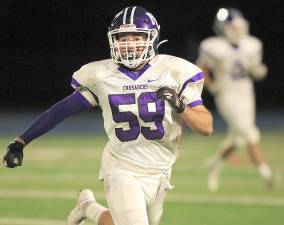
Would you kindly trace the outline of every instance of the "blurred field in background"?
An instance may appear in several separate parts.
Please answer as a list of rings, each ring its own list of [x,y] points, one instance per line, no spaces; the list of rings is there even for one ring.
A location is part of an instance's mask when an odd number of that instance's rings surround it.
[[[217,132],[209,138],[203,137],[187,132],[184,137],[183,150],[174,168],[172,183],[177,187],[169,192],[161,225],[283,225],[284,217],[284,182],[282,178],[284,174],[284,130],[263,130],[261,145],[265,154],[275,173],[276,183],[274,190],[267,190],[254,167],[250,164],[245,151],[241,149],[237,154],[237,159],[231,161],[226,164],[221,176],[221,187],[218,193],[210,193],[206,188],[206,171],[204,165],[205,160],[214,154],[224,136],[223,132]],[[92,135],[83,128],[79,127],[76,135],[67,131],[61,134],[53,132],[34,141],[26,148],[24,164],[21,168],[13,169],[0,168],[0,225],[54,225],[65,224],[65,218],[74,205],[78,190],[85,188],[92,188],[98,201],[105,204],[102,183],[98,181],[99,164],[102,150],[106,140],[105,135],[100,132]],[[30,122],[29,118],[25,120],[18,118],[23,122],[5,135],[1,125],[0,140],[1,158],[9,141]],[[1,124],[7,126],[9,119],[4,120],[2,116]],[[68,121],[59,126],[67,128]]]

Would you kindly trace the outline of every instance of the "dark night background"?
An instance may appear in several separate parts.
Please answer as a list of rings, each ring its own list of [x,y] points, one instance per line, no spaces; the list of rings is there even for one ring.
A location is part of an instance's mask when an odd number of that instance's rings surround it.
[[[283,36],[284,30],[284,1],[277,0],[265,1],[240,0],[230,1],[205,0],[193,1],[117,1],[73,0],[0,0],[0,26],[1,30],[0,37],[0,103],[1,111],[24,109],[39,109],[48,107],[72,92],[70,82],[72,74],[83,65],[91,61],[109,58],[109,48],[106,34],[107,28],[115,14],[126,6],[133,5],[143,6],[154,14],[161,26],[161,39],[169,39],[168,43],[161,47],[161,53],[172,54],[192,61],[196,60],[198,44],[201,40],[213,34],[211,27],[215,12],[219,7],[226,6],[239,8],[250,22],[251,33],[261,39],[264,45],[264,62],[268,65],[269,71],[268,77],[263,81],[255,84],[257,95],[257,109],[284,109],[284,64],[283,60],[284,52]],[[209,108],[213,107],[212,97],[205,91],[204,96],[206,104]]]

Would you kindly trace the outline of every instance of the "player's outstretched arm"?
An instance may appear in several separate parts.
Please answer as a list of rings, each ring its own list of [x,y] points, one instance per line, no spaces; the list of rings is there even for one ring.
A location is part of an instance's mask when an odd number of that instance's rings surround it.
[[[3,162],[6,167],[13,168],[22,165],[23,157],[23,150],[26,145],[33,140],[38,137],[42,135],[50,130],[62,121],[69,116],[74,114],[85,109],[88,109],[92,107],[90,103],[78,92],[76,92],[57,103],[45,112],[38,117],[23,133],[8,145],[6,153],[3,158]]]
[[[210,112],[202,105],[197,106],[190,108],[192,107],[187,106],[183,103],[182,99],[179,98],[176,92],[172,89],[168,87],[163,87],[157,90],[157,92],[159,97],[167,101],[171,106],[181,117],[187,125],[188,126],[194,131],[203,135],[210,135],[213,131],[213,118]]]

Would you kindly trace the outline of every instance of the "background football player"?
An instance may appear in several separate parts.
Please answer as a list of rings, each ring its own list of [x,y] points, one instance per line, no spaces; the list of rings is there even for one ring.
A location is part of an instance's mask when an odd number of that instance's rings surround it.
[[[239,146],[245,144],[247,147],[251,159],[258,169],[260,174],[270,187],[272,183],[272,173],[270,168],[265,161],[260,149],[259,144],[260,136],[259,131],[255,124],[255,98],[253,84],[253,80],[261,80],[267,75],[267,67],[262,62],[262,44],[260,40],[248,34],[249,25],[247,21],[239,10],[232,8],[221,8],[217,12],[213,27],[216,36],[203,40],[200,46],[199,56],[196,63],[201,67],[205,74],[205,85],[209,91],[213,94],[218,111],[224,119],[228,127],[228,133],[226,138],[221,146],[221,150],[217,156],[208,163],[208,186],[211,191],[218,191],[219,183],[219,173],[225,159]]]
[[[111,59],[88,63],[74,73],[71,85],[75,89],[74,93],[56,104],[34,121],[32,125],[28,128],[8,146],[7,152],[4,157],[4,162],[7,167],[13,168],[22,164],[24,146],[33,140],[51,129],[65,118],[78,112],[97,106],[101,108],[104,120],[104,126],[109,139],[104,150],[101,164],[100,179],[104,180],[105,191],[109,209],[97,203],[91,190],[87,189],[80,192],[76,206],[69,215],[67,221],[67,225],[82,224],[87,217],[101,225],[157,225],[160,220],[167,191],[173,188],[170,182],[172,168],[180,151],[179,143],[182,131],[182,122],[186,123],[194,131],[204,135],[212,134],[212,116],[202,103],[201,95],[204,78],[202,71],[198,67],[183,59],[168,55],[157,54],[159,43],[160,27],[153,15],[142,7],[132,6],[124,9],[115,16],[109,28],[108,36],[110,47]]]

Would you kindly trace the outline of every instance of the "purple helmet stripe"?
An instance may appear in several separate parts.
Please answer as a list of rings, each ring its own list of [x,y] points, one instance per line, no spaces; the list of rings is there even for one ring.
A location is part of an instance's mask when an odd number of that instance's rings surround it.
[[[135,24],[136,28],[149,29],[155,29],[159,30],[160,27],[155,18],[151,13],[147,11],[143,8],[138,6],[129,6],[131,7],[127,7],[118,13],[113,20],[110,27],[109,26],[109,30],[112,30],[119,29],[121,25],[126,24]]]
[[[182,87],[180,92],[179,92],[178,96],[181,97],[182,92],[183,92],[187,85],[191,82],[196,82],[200,80],[204,79],[204,73],[202,72],[200,72],[198,73],[185,82]]]

